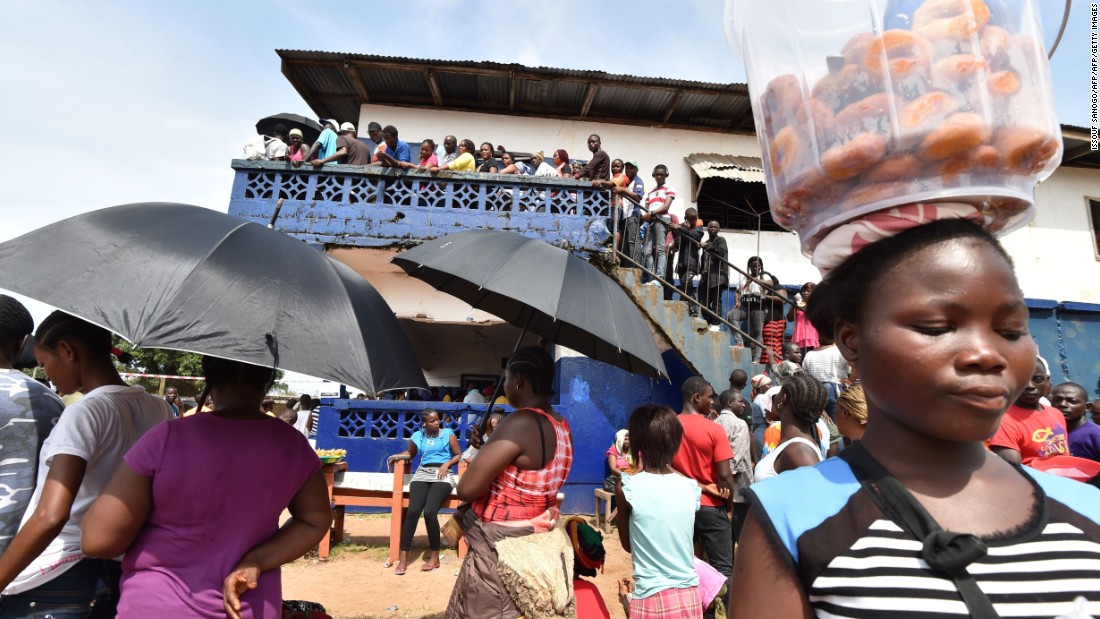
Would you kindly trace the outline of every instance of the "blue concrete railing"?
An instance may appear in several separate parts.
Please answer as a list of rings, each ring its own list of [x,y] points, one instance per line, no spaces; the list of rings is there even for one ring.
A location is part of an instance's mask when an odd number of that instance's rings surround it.
[[[267,225],[281,202],[275,228],[310,242],[355,247],[377,247],[419,242],[466,228],[488,228],[520,232],[572,250],[609,251],[610,193],[584,182],[554,177],[440,172],[436,174],[342,165],[294,168],[287,162],[233,160],[232,167],[236,171],[228,214]]]

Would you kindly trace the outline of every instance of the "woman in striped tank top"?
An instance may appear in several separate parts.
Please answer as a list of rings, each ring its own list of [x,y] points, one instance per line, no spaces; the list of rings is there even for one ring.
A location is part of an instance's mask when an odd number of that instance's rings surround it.
[[[460,479],[457,495],[471,505],[455,516],[461,518],[469,550],[462,566],[446,612],[447,619],[514,619],[521,614],[505,589],[497,571],[496,541],[550,530],[558,517],[556,498],[569,473],[573,454],[569,423],[551,407],[554,364],[549,354],[541,348],[531,347],[518,351],[509,361],[506,368],[504,391],[508,401],[516,410],[502,421]]]
[[[807,313],[821,335],[834,339],[846,359],[860,371],[869,417],[863,439],[837,457],[814,466],[793,469],[751,487],[755,510],[750,513],[738,548],[730,600],[731,617],[1040,617],[1100,615],[1100,489],[1009,463],[987,451],[981,443],[995,433],[1004,413],[1028,383],[1037,350],[1028,331],[1028,312],[1009,257],[999,243],[976,223],[958,218],[921,225],[864,247],[831,272],[814,292]]]

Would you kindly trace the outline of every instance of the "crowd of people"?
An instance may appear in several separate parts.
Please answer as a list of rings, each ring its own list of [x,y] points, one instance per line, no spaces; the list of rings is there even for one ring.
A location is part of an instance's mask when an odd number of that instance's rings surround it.
[[[608,485],[615,493],[619,542],[632,558],[634,575],[619,586],[631,617],[866,615],[905,609],[913,616],[1019,616],[1036,607],[1046,614],[1098,613],[1095,583],[1100,582],[1100,427],[1090,420],[1088,390],[1075,383],[1053,385],[1028,331],[1028,312],[1006,253],[988,233],[966,220],[943,220],[871,244],[832,271],[798,308],[817,332],[818,347],[783,342],[784,359],[756,377],[737,371],[721,394],[698,375],[682,382],[680,411],[652,403],[636,408],[607,452]],[[109,331],[59,311],[36,327],[17,300],[0,295],[0,396],[2,464],[11,491],[0,509],[0,618],[60,616],[73,609],[82,616],[280,616],[279,566],[308,552],[328,530],[332,515],[319,461],[307,441],[313,402],[304,398],[280,420],[265,403],[271,370],[209,356],[202,359],[206,388],[195,408],[212,396],[211,411],[177,418],[179,403],[124,384],[115,367]],[[535,573],[571,560],[574,575],[589,574],[603,554],[592,533],[573,520],[568,539],[559,532],[558,496],[573,462],[574,435],[553,402],[554,361],[545,348],[517,351],[505,365],[503,392],[514,413],[485,418],[466,453],[435,411],[422,414],[422,428],[392,460],[418,458],[395,574],[407,572],[409,543],[421,515],[427,521],[431,554],[420,570],[438,568],[440,498],[454,491],[464,504],[453,516],[469,547],[445,616],[513,619],[520,616],[609,616],[599,593],[580,579],[562,591],[540,589]],[[84,393],[67,408],[53,391],[12,367],[28,338],[51,383],[61,393]],[[462,461],[467,468],[457,481],[452,470]],[[229,473],[248,470],[248,484]],[[306,433],[291,427],[304,418]]]

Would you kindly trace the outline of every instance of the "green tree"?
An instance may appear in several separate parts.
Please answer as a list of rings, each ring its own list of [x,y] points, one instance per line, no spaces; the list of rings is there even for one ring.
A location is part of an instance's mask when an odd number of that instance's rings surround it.
[[[186,352],[154,348],[138,348],[121,338],[114,336],[115,346],[122,350],[131,354],[134,358],[131,364],[127,365],[115,362],[119,371],[152,374],[201,377],[203,374],[201,361],[202,355]],[[179,380],[167,379],[165,387],[176,387],[181,395],[193,397],[200,394],[205,385],[204,381]],[[160,379],[152,378],[138,378],[128,381],[142,386],[151,393],[160,393]],[[286,385],[276,382],[272,391],[286,391]],[[285,373],[279,369],[276,373],[276,381],[281,379]]]

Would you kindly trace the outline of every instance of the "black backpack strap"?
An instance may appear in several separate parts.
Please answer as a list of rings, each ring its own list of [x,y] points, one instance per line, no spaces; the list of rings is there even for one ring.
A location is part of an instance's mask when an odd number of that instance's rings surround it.
[[[841,452],[839,457],[848,463],[857,477],[875,502],[886,515],[923,543],[922,557],[934,571],[946,576],[954,582],[970,614],[973,619],[1000,619],[987,595],[979,587],[974,577],[967,570],[967,566],[987,555],[987,545],[976,536],[945,531],[903,485],[879,464],[858,442]]]

